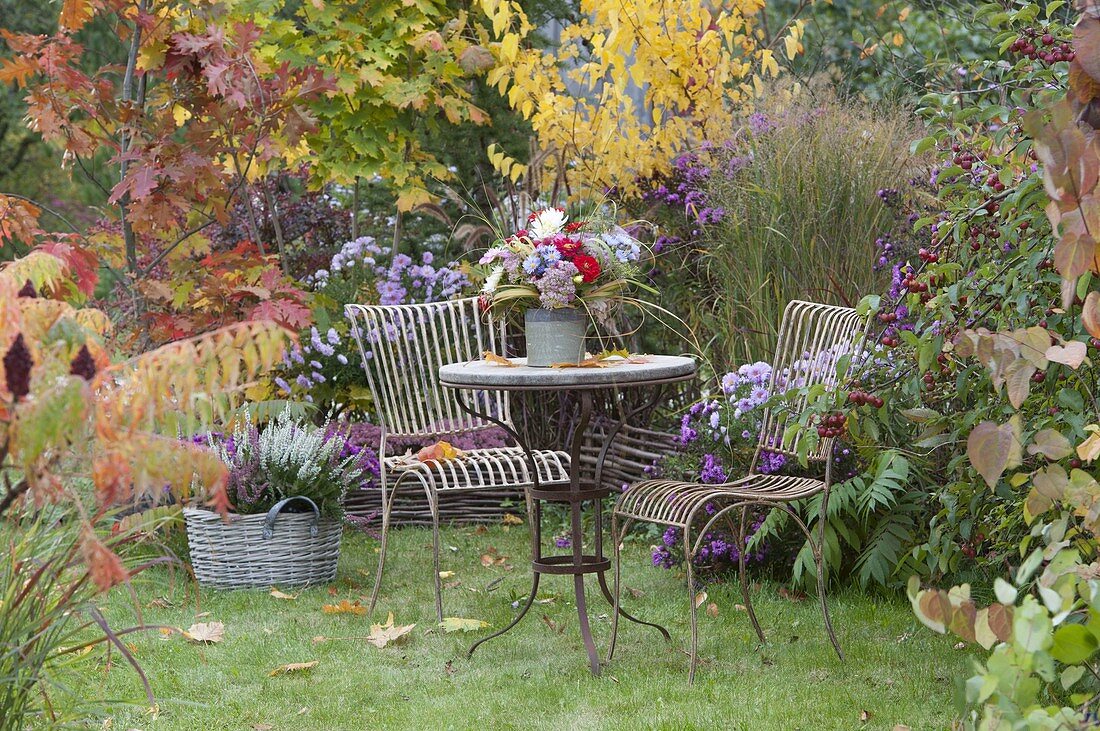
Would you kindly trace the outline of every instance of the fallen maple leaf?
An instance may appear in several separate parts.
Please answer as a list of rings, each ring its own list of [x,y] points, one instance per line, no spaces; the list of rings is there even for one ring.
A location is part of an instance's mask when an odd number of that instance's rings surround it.
[[[576,363],[563,362],[551,364],[551,368],[557,369],[576,368],[606,368],[609,364],[605,361],[599,360],[595,358],[588,358]]]
[[[445,617],[439,625],[446,633],[457,632],[466,632],[479,630],[488,627],[489,623],[484,620],[454,617]]]
[[[267,673],[269,677],[275,677],[281,675],[308,670],[318,665],[319,661],[315,660],[310,662],[298,663],[290,663],[282,665]]]
[[[390,643],[396,644],[402,641],[413,629],[416,625],[415,624],[394,626],[394,617],[392,612],[389,613],[385,624],[372,624],[370,634],[366,639],[368,643],[380,649],[384,648]]]
[[[506,367],[514,367],[517,365],[507,358],[498,355],[489,351],[484,351],[482,354],[482,358],[485,362]]]
[[[366,613],[367,609],[361,605],[360,601],[356,600],[354,603],[344,599],[335,605],[327,604],[322,606],[322,611],[327,614],[349,614],[362,615]]]
[[[502,519],[502,523],[507,526],[508,525],[523,525],[524,522],[522,518],[510,513],[505,513]]]
[[[224,638],[224,632],[225,630],[223,622],[212,622],[208,623],[198,623],[194,624],[187,630],[183,632],[183,636],[190,641],[198,643],[210,644],[221,642]]]
[[[418,451],[416,455],[416,459],[421,462],[439,462],[452,460],[463,456],[463,452],[446,441],[439,441],[431,445],[425,447]]]
[[[297,598],[297,595],[292,595],[282,592],[273,586],[269,594],[274,598],[284,600],[293,600]]]

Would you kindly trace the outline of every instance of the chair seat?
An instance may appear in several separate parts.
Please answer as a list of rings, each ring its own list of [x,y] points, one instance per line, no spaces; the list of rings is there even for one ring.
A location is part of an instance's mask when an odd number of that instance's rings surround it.
[[[465,450],[459,456],[449,460],[422,462],[412,455],[386,457],[382,462],[386,471],[398,477],[411,473],[432,484],[436,490],[471,490],[489,488],[530,486],[532,482],[528,455],[521,447],[509,447]],[[550,450],[533,450],[533,455],[540,485],[569,482],[570,457],[566,452]]]
[[[678,527],[685,527],[694,517],[697,511],[708,503],[717,501],[727,503],[741,501],[789,502],[812,496],[824,490],[825,482],[812,478],[778,475],[753,474],[732,482],[717,484],[702,484],[663,480],[651,480],[635,483],[624,492],[616,504],[615,512],[621,516]]]

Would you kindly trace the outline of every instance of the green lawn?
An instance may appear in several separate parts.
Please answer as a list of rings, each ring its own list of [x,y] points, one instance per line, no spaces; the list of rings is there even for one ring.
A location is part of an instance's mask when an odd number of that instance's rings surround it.
[[[628,546],[624,584],[642,593],[626,606],[669,627],[674,641],[669,646],[654,630],[623,622],[616,659],[598,679],[589,675],[567,577],[544,577],[539,603],[516,629],[482,647],[471,660],[464,655],[469,642],[490,631],[444,634],[434,626],[430,581],[430,532],[410,528],[394,532],[389,572],[375,620],[393,611],[398,622],[417,625],[404,644],[377,649],[358,639],[325,639],[368,635],[370,621],[365,616],[323,614],[322,604],[367,598],[377,542],[360,535],[347,535],[338,581],[282,601],[263,591],[194,593],[180,577],[158,569],[145,574],[134,584],[146,622],[186,628],[196,621],[223,621],[226,635],[221,643],[202,647],[154,630],[127,638],[153,683],[160,714],[148,713],[137,677],[115,652],[109,669],[100,648],[78,660],[76,690],[84,697],[126,699],[138,705],[114,705],[88,728],[137,729],[275,729],[456,728],[886,729],[902,723],[919,730],[947,728],[954,717],[955,678],[968,674],[968,652],[916,625],[905,599],[889,601],[847,590],[832,597],[833,618],[849,661],[840,663],[826,639],[813,597],[796,602],[779,596],[777,584],[762,583],[753,601],[771,644],[759,649],[734,584],[708,587],[709,600],[718,606],[717,618],[701,615],[701,664],[694,687],[687,686],[687,613],[681,574],[650,568],[644,545]],[[512,617],[512,604],[527,588],[525,528],[454,528],[444,533],[445,569],[455,572],[444,598],[445,615],[482,619],[499,628]],[[608,606],[590,591],[589,602],[598,644],[605,649],[610,627]],[[133,622],[132,600],[121,590],[103,608],[119,628]],[[268,672],[283,664],[317,661],[311,670],[272,678]],[[480,558],[492,545],[512,566],[483,566]]]

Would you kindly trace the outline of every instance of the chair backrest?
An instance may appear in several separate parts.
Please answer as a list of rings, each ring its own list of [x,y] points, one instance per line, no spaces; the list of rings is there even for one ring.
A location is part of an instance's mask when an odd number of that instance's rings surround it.
[[[500,354],[504,341],[504,324],[481,312],[476,297],[442,302],[405,305],[345,305],[345,313],[351,323],[351,331],[359,347],[369,386],[385,433],[394,436],[422,436],[435,437],[497,426],[487,420],[471,416],[459,408],[455,394],[439,385],[438,368],[445,364],[479,359],[485,350]],[[507,393],[498,391],[477,393],[478,407],[507,423],[511,421]]]
[[[769,392],[775,394],[820,384],[830,390],[843,386],[855,362],[863,351],[868,319],[859,315],[855,309],[796,300],[791,300],[785,309],[773,361]],[[805,429],[798,429],[785,436],[788,427],[796,422],[806,403],[805,397],[800,396],[783,404],[782,408],[765,410],[762,428],[753,463],[754,469],[763,450],[796,457]],[[829,459],[832,453],[833,438],[823,438],[808,455],[808,460],[820,462]],[[848,365],[838,374],[838,369],[846,355]]]

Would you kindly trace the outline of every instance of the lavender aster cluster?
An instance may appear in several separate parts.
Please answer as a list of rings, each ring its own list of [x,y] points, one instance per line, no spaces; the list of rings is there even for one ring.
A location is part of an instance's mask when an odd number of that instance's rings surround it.
[[[539,294],[540,305],[548,309],[555,309],[569,306],[576,298],[576,284],[573,279],[578,273],[578,269],[572,262],[558,261],[552,266],[547,268],[536,284]]]

